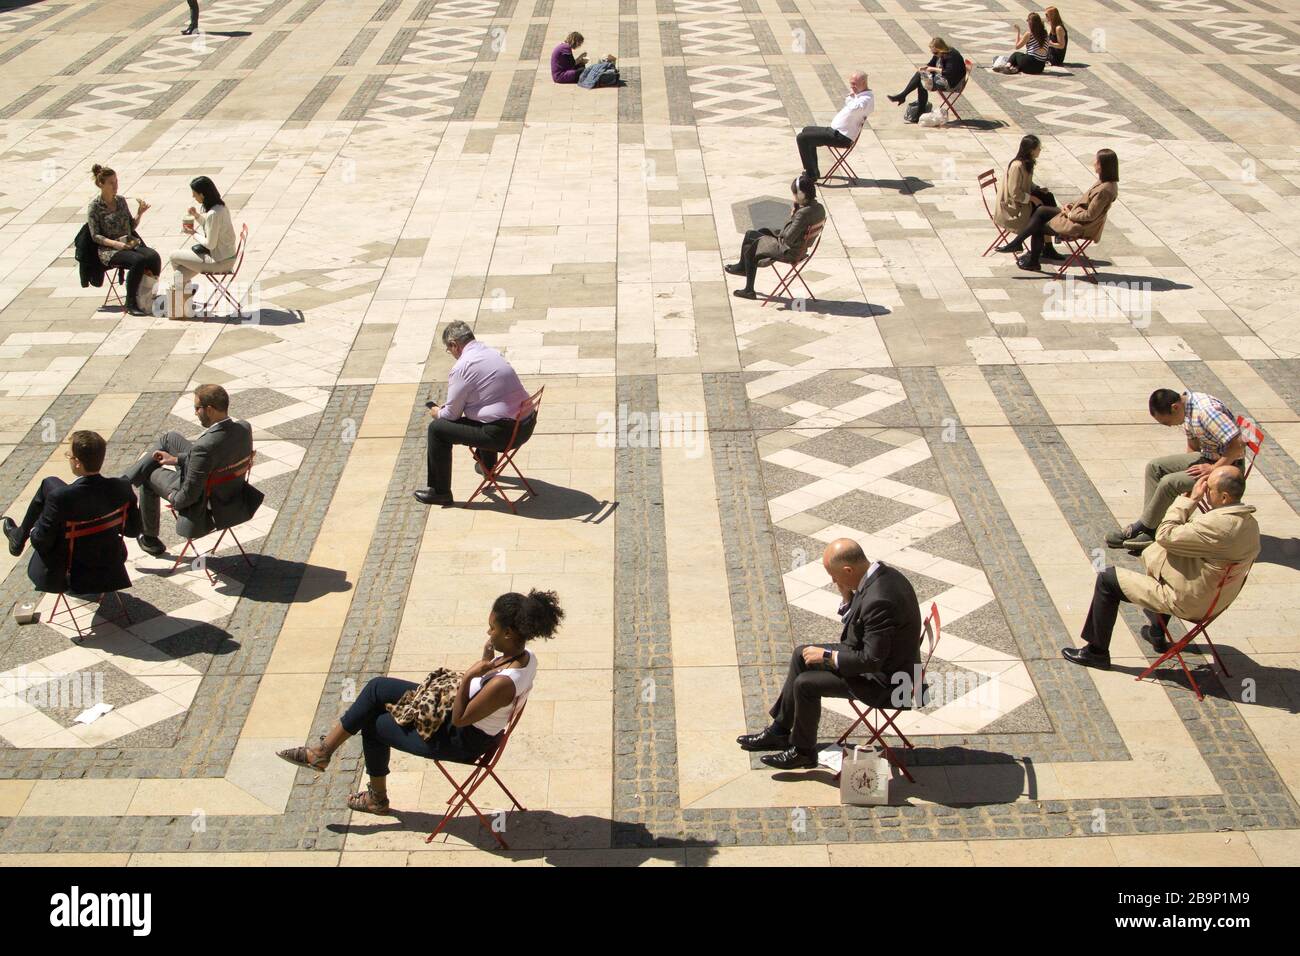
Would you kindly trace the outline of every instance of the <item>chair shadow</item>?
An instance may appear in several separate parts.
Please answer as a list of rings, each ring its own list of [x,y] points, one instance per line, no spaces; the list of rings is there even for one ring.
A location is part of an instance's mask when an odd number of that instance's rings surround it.
[[[82,623],[83,633],[79,644],[90,649],[106,650],[117,656],[130,659],[155,660],[153,654],[146,657],[140,654],[139,638],[125,629],[162,617],[170,618],[173,622],[186,619],[176,617],[127,590],[120,591],[129,621],[111,620],[118,611],[116,600],[106,593],[101,604],[106,613],[102,619],[97,614],[95,619],[99,624],[110,623],[123,634],[97,635],[90,624],[91,618],[85,615],[89,608],[78,611],[78,620]],[[163,640],[183,634],[191,645],[182,656],[197,653],[219,656],[235,653],[242,646],[229,632],[206,621],[195,620],[188,625],[177,628],[173,633],[157,640]],[[69,596],[73,601],[92,600],[95,596]],[[61,626],[67,618],[60,618]],[[146,642],[151,647],[157,642]]]
[[[810,299],[805,297],[778,296],[771,301],[782,306],[779,311],[796,312],[835,316],[872,318],[891,314],[891,310],[883,306],[870,303],[832,300]]]
[[[618,501],[598,500],[586,492],[552,484],[535,478],[528,478],[534,492],[530,495],[518,477],[503,477],[498,479],[508,494],[523,492],[523,497],[514,499],[518,517],[542,520],[569,520],[581,518],[583,523],[600,524],[612,515],[618,507]],[[509,511],[509,506],[497,496],[495,490],[489,486],[472,502],[464,506],[471,510],[490,510]],[[486,499],[481,505],[479,498]]]
[[[611,851],[612,835],[617,838],[617,850],[640,851],[637,863],[649,859],[680,863],[681,852],[687,849],[703,851],[707,858],[713,856],[718,843],[658,836],[642,824],[631,824],[589,814],[569,816],[549,810],[512,811],[504,817],[505,827],[502,835],[510,845],[509,851],[503,850],[484,828],[471,809],[466,808],[461,815],[450,821],[434,841],[434,846],[452,837],[483,851],[517,860],[543,859],[552,866],[589,866],[591,862],[566,855],[575,851]],[[401,831],[428,835],[444,819],[441,812],[394,810],[388,819],[397,819]],[[342,834],[381,834],[396,829],[388,824],[357,824],[355,815],[351,824],[326,824],[326,830]],[[479,804],[490,821],[495,811]]]
[[[947,128],[963,128],[984,131],[990,131],[1006,127],[1010,125],[1003,121],[994,119],[962,119],[948,122],[945,126]]]
[[[283,604],[309,602],[327,594],[350,591],[353,586],[342,570],[282,559],[274,556],[250,552],[251,567],[236,550],[217,555],[209,560],[207,567],[218,579],[213,592],[224,595],[233,592],[231,581],[240,584],[239,597],[255,602]],[[165,578],[172,574],[170,567],[146,568],[136,567],[139,574]]]
[[[1231,676],[1225,677],[1214,664],[1208,646],[1195,642],[1182,653],[1204,697],[1237,704],[1282,710],[1292,714],[1300,713],[1300,672],[1293,668],[1261,665],[1245,653],[1228,645],[1215,644]],[[1195,692],[1176,659],[1171,659],[1150,675],[1148,682],[1177,686],[1196,704]],[[1111,670],[1137,677],[1145,671],[1147,665],[1125,665],[1112,663]],[[1252,681],[1250,694],[1254,699],[1246,699],[1246,685],[1241,682],[1247,678]]]
[[[261,326],[278,327],[305,323],[305,314],[300,310],[261,309],[239,315],[231,314],[207,314],[195,317],[189,321],[211,322],[232,325]]]
[[[900,180],[879,180],[865,179],[858,177],[842,177],[837,174],[835,178],[841,180],[840,184],[828,183],[818,188],[852,188],[862,186],[871,186],[882,189],[892,189],[902,194],[913,194],[922,190],[934,187],[934,183],[910,176]]]
[[[1292,538],[1283,538],[1266,534],[1260,534],[1261,549],[1255,563],[1269,563],[1293,569],[1300,570],[1300,539]]]

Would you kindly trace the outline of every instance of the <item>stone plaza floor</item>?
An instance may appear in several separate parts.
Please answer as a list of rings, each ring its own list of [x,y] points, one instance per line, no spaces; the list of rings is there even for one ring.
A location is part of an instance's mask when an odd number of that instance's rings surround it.
[[[61,625],[0,623],[0,864],[956,864],[1300,864],[1300,248],[1289,220],[1300,193],[1300,8],[1290,0],[1066,0],[1067,63],[1038,77],[990,74],[1029,6],[998,0],[204,0],[199,38],[179,37],[187,9],[179,0],[1,0],[0,26],[0,500],[16,516],[44,475],[65,473],[61,439],[86,427],[110,438],[105,473],[117,473],[165,429],[197,433],[187,394],[198,382],[222,383],[256,434],[263,508],[239,537],[258,562],[250,571],[229,547],[213,563],[219,583],[131,548],[130,624],[101,626],[80,646]],[[1157,386],[1210,391],[1268,435],[1248,489],[1265,542],[1242,595],[1212,631],[1231,677],[1191,654],[1203,702],[1172,664],[1146,683],[1140,612],[1124,607],[1107,673],[1069,665],[1101,558],[1137,568],[1102,539],[1139,512],[1145,459],[1182,450],[1181,434],[1149,419],[1146,397]],[[829,771],[772,774],[733,740],[762,727],[793,645],[837,638],[836,596],[819,564],[824,543],[843,535],[903,570],[944,622],[933,671],[962,693],[905,719],[916,780],[891,807],[844,807]],[[362,780],[357,740],[320,776],[274,756],[323,732],[368,678],[465,665],[478,656],[492,599],[531,586],[557,590],[567,614],[499,771],[529,811],[504,818],[512,851],[501,854],[471,815],[426,845],[450,790],[434,765],[399,754],[389,783],[395,817],[352,815],[343,802]],[[116,168],[125,195],[152,203],[140,231],[163,255],[189,244],[179,230],[194,175],[211,175],[250,234],[238,290],[260,308],[255,319],[130,317],[79,283],[72,243],[93,193],[94,162]],[[497,502],[431,511],[410,496],[424,482],[425,398],[442,396],[450,362],[438,333],[457,318],[509,358],[530,390],[546,386],[537,434],[517,459],[540,494],[513,514]],[[1094,253],[1102,284],[1052,283],[984,250],[994,237],[975,180],[987,168],[1002,173],[1026,131],[1044,140],[1036,180],[1067,202],[1091,185],[1097,148],[1118,151],[1121,193]],[[826,186],[827,229],[804,275],[816,299],[742,302],[722,270],[748,228],[781,225],[798,165],[794,132],[833,117],[852,69],[866,69],[878,104],[851,160],[858,177]],[[901,89],[936,34],[977,63],[956,124],[935,130],[909,125],[883,95]],[[590,91],[550,82],[549,51],[575,29],[594,58],[614,51],[626,86]],[[87,725],[48,686],[90,687],[115,709]],[[3,608],[31,598],[24,561],[0,553]],[[820,731],[829,743],[848,725],[848,708],[831,704]],[[453,490],[462,501],[476,480],[461,451]],[[487,785],[484,809],[509,803]]]

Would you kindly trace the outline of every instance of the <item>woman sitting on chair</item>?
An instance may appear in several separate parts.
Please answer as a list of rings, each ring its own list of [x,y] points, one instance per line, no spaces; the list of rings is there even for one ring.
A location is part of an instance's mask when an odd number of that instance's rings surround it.
[[[1073,239],[1096,239],[1100,237],[1109,208],[1118,197],[1118,157],[1110,148],[1097,151],[1094,168],[1098,175],[1098,181],[1076,201],[1061,208],[1045,205],[1041,206],[1032,214],[1027,225],[1009,242],[995,251],[1006,253],[1021,253],[1024,248],[1024,239],[1029,238],[1031,243],[1029,253],[1016,259],[1018,267],[1030,271],[1038,271],[1046,234]]]
[[[397,719],[421,685],[391,677],[374,677],[316,747],[298,747],[277,752],[283,760],[320,772],[326,769],[333,753],[352,735],[361,733],[365,766],[370,780],[367,789],[348,797],[347,806],[354,811],[384,815],[390,812],[386,784],[392,748],[424,758],[470,764],[489,751],[512,717],[515,702],[530,692],[538,667],[536,654],[526,648],[531,640],[552,637],[564,616],[554,592],[531,590],[528,595],[512,592],[498,596],[490,612],[482,658],[457,677],[449,708],[441,712],[441,722],[427,738],[420,730],[420,717]]]
[[[901,106],[913,91],[917,92],[918,117],[928,111],[928,96],[927,89],[948,91],[958,89],[966,77],[966,64],[960,52],[950,48],[942,37],[934,37],[930,44],[931,57],[927,65],[918,70],[901,93],[887,97],[896,104]]]
[[[92,176],[101,193],[90,202],[87,212],[87,222],[91,238],[96,245],[100,261],[107,268],[121,268],[127,270],[126,312],[140,317],[147,314],[139,305],[137,298],[144,275],[156,278],[160,271],[161,263],[159,254],[144,244],[135,229],[150,206],[142,199],[137,200],[136,215],[131,214],[127,199],[118,193],[118,177],[113,169],[96,164],[92,168]]]
[[[758,298],[754,288],[759,260],[765,258],[790,263],[798,262],[807,249],[806,235],[808,228],[826,220],[826,210],[816,199],[815,182],[805,173],[801,173],[791,185],[794,200],[789,218],[778,234],[769,229],[748,230],[743,239],[738,263],[723,266],[728,274],[745,277],[746,283],[742,289],[734,290],[733,295],[751,300]]]
[[[1017,155],[1008,165],[1005,177],[999,186],[994,220],[997,225],[1011,234],[1017,233],[1027,225],[1035,210],[1041,206],[1054,207],[1058,204],[1052,193],[1034,184],[1032,179],[1036,161],[1041,151],[1041,140],[1031,133],[1022,138]],[[1046,235],[1040,258],[1048,260],[1060,260],[1064,258],[1053,246],[1050,236]]]
[[[227,273],[233,270],[237,249],[237,242],[231,214],[210,177],[200,176],[190,182],[193,199],[202,206],[202,213],[192,205],[188,210],[188,216],[193,222],[187,220],[182,228],[187,234],[200,239],[199,243],[172,253],[169,258],[170,264],[176,275],[175,283],[185,292],[185,309],[171,318],[183,318],[189,315],[190,287],[197,273]],[[201,231],[201,236],[195,229],[196,223]]]

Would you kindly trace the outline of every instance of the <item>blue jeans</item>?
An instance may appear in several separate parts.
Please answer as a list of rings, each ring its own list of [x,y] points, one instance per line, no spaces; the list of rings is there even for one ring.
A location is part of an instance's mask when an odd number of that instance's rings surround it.
[[[421,757],[460,763],[472,763],[488,750],[494,738],[472,725],[456,728],[447,718],[431,740],[426,741],[411,727],[400,727],[384,706],[389,703],[396,703],[405,692],[417,688],[417,684],[392,677],[380,677],[370,680],[340,720],[345,732],[362,735],[364,759],[367,773],[372,777],[386,777],[389,772],[389,759],[392,748]]]

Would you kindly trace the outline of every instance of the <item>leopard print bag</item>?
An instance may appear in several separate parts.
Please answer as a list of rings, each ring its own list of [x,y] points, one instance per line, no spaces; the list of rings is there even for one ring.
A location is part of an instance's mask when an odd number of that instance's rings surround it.
[[[444,668],[438,668],[429,674],[419,686],[404,693],[397,702],[384,705],[397,724],[404,727],[414,726],[419,736],[427,741],[432,739],[451,712],[462,676],[460,672]]]

